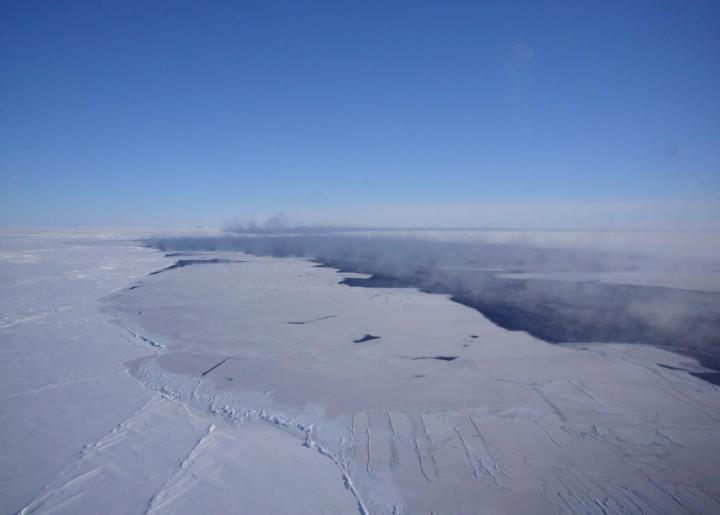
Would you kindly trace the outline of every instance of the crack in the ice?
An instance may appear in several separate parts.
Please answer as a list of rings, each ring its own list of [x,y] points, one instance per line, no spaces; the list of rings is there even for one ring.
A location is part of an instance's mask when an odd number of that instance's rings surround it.
[[[173,480],[186,470],[192,463],[195,459],[215,428],[214,424],[210,423],[204,436],[199,439],[183,460],[178,469],[161,487],[152,497],[149,502],[145,515],[149,515],[156,512],[165,504],[174,500],[168,497],[173,484]]]
[[[11,398],[38,393],[71,385],[86,382],[102,379],[114,376],[127,374],[126,370],[107,374],[103,374],[95,376],[87,377],[61,382],[50,384],[34,389],[4,395],[0,396],[0,400],[10,399]]]
[[[288,420],[279,414],[267,413],[264,409],[256,408],[239,410],[226,405],[218,406],[216,396],[201,396],[196,386],[193,391],[193,398],[195,402],[207,403],[205,408],[208,414],[221,417],[231,423],[237,423],[248,420],[269,424],[275,427],[292,433],[298,431],[305,435],[304,445],[309,448],[317,450],[320,454],[332,460],[334,464],[340,468],[345,486],[355,498],[361,515],[370,515],[359,493],[341,456],[336,456],[331,452],[313,439],[312,434],[314,424],[320,419],[318,414],[312,423],[306,423],[296,418]],[[158,388],[142,382],[145,386],[158,391],[164,397],[183,402],[183,394],[166,386]],[[227,359],[241,359],[231,357]]]
[[[206,370],[199,375],[204,376],[205,376],[222,365],[223,364],[231,358],[227,357],[226,357],[210,368]]]
[[[211,259],[182,259],[178,260],[172,265],[150,273],[149,275],[154,275],[189,266],[201,264],[216,264],[239,263],[244,263],[247,261],[239,260],[234,260],[218,258]]]
[[[470,451],[462,435],[458,429],[456,425],[453,425],[453,429],[457,435],[459,439],[464,450],[465,456],[468,463],[472,471],[472,473],[475,478],[479,478],[479,475],[472,460],[471,456]]]
[[[391,431],[390,442],[390,469],[394,472],[398,470],[399,464],[399,457],[397,445],[397,431],[393,424],[391,416],[389,410],[386,410],[388,421],[389,427]]]
[[[338,317],[338,315],[327,315],[329,316],[325,316],[308,320],[302,321],[292,321],[286,322],[287,324],[292,325],[303,325],[314,322],[321,321]]]
[[[451,356],[440,355],[436,356],[427,356],[413,357],[408,359],[415,360],[438,360],[445,361],[449,362],[458,359],[459,356]]]
[[[428,482],[433,482],[433,479],[431,479],[426,470],[424,465],[425,459],[421,451],[420,445],[418,441],[417,434],[416,422],[410,414],[406,414],[410,420],[411,426],[411,434],[414,445],[416,455],[422,473],[425,478]]]

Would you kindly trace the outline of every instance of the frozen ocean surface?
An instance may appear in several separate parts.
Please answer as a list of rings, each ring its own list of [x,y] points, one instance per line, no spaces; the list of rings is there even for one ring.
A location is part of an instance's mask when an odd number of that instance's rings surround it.
[[[583,513],[718,513],[720,504],[720,390],[690,373],[710,372],[692,358],[647,345],[585,342],[556,346],[522,332],[503,329],[473,309],[451,301],[447,295],[423,293],[411,288],[356,288],[340,282],[369,276],[334,270],[300,258],[261,257],[236,251],[207,251],[172,257],[137,244],[138,233],[77,230],[22,232],[5,229],[0,240],[0,367],[0,507],[3,513]]]

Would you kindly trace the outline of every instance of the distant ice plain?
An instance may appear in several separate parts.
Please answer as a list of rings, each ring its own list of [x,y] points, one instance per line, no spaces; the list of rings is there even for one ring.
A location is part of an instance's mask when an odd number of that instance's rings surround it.
[[[2,313],[0,328],[2,375],[0,379],[0,505],[6,513],[195,513],[199,512],[264,513],[711,513],[720,511],[720,390],[678,368],[702,370],[692,359],[648,346],[616,344],[559,346],[495,326],[475,310],[417,290],[353,288],[337,284],[346,275],[301,259],[260,257],[219,251],[201,256],[245,261],[192,266],[147,276],[179,259],[134,244],[135,233],[75,231],[28,233],[5,231],[0,250]],[[381,337],[364,343],[353,342],[368,334]]]

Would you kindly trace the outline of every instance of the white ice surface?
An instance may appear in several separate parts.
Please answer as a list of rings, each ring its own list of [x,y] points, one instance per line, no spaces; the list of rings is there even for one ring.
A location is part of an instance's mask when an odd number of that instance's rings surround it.
[[[104,234],[87,235],[76,231],[23,233],[4,231],[0,239],[0,365],[0,507],[3,513],[11,513],[20,509],[35,496],[69,463],[75,460],[85,445],[96,440],[120,423],[153,395],[124,371],[123,362],[147,354],[147,350],[130,344],[124,331],[107,323],[108,316],[99,312],[99,298],[113,292],[161,265],[164,261],[160,255],[125,241],[115,242]]]
[[[393,513],[720,513],[720,391],[681,370],[671,370],[657,364],[701,370],[691,359],[650,347],[619,344],[552,346],[520,332],[505,332],[475,311],[440,297],[411,290],[350,288],[336,283],[345,275],[301,260],[261,258],[231,252],[221,256],[246,262],[191,266],[146,277],[174,260],[114,237],[72,232],[61,234],[3,235],[0,262],[2,310],[0,329],[0,505],[2,512],[53,513]],[[381,338],[364,343],[353,343],[368,333]]]

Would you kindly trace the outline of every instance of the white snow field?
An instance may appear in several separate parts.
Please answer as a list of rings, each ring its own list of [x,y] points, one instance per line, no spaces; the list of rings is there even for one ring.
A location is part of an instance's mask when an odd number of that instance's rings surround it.
[[[720,389],[686,372],[704,370],[692,359],[648,346],[618,344],[551,345],[522,332],[500,329],[476,311],[446,298],[409,289],[355,288],[337,283],[349,275],[301,259],[258,257],[237,252],[211,252],[169,257],[131,241],[131,232],[54,231],[29,233],[4,229],[0,241],[0,507],[1,513],[400,513],[507,514],[558,513],[720,513]],[[183,258],[186,264],[153,274]]]

